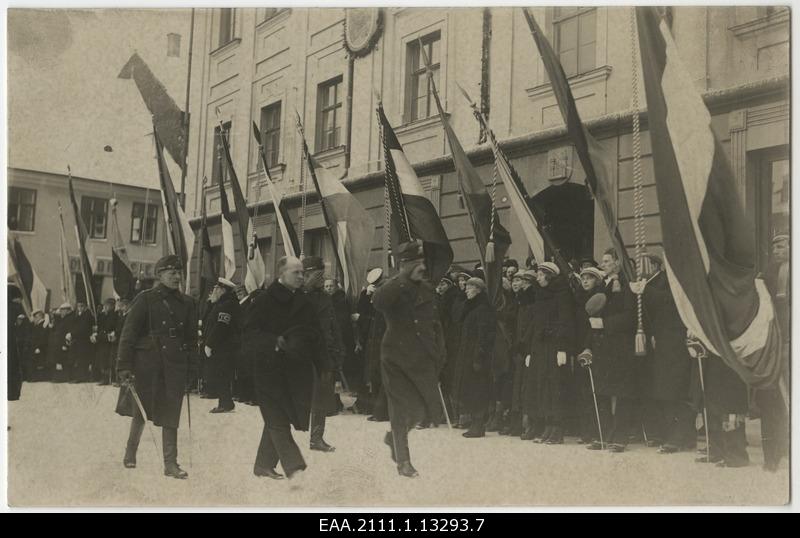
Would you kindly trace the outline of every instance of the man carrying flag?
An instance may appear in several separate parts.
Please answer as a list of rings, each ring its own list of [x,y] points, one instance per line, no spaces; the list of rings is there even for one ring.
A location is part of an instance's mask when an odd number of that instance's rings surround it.
[[[786,390],[784,365],[780,359],[780,333],[768,291],[763,281],[756,279],[754,233],[740,201],[731,166],[711,127],[711,116],[680,59],[668,26],[654,7],[635,8],[647,100],[649,125],[664,246],[664,262],[673,296],[682,320],[696,341],[691,349],[697,357],[708,356],[700,372],[709,416],[708,431],[712,435],[708,458],[720,460],[720,465],[737,466],[746,464],[744,414],[747,410],[746,383],[757,389]],[[784,392],[785,404],[788,408],[788,392]]]

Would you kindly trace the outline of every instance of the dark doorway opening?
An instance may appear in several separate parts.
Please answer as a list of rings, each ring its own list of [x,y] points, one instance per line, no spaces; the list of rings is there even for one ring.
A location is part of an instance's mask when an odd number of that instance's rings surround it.
[[[566,261],[579,260],[584,257],[592,257],[594,246],[594,202],[586,186],[582,184],[570,183],[559,185],[551,185],[532,197],[531,203],[536,205],[545,216],[540,224],[546,228],[559,248],[561,254]],[[547,247],[546,254],[549,260],[554,254]]]

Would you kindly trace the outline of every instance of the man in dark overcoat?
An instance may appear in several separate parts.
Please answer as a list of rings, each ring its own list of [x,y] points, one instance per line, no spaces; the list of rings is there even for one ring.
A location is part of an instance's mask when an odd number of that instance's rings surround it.
[[[204,353],[209,366],[210,380],[214,388],[212,389],[218,398],[218,405],[209,411],[215,414],[233,411],[235,407],[232,397],[232,385],[235,366],[240,349],[240,306],[235,291],[236,284],[220,276],[211,294],[212,307],[208,316],[204,334]]]
[[[70,342],[69,351],[71,370],[71,383],[91,382],[90,373],[90,367],[94,361],[95,345],[92,341],[92,336],[96,331],[96,321],[92,313],[84,302],[79,301],[76,305],[76,310],[68,324],[67,340]]]
[[[134,300],[126,317],[119,344],[118,375],[122,386],[116,412],[125,416],[133,416],[124,461],[125,468],[136,467],[136,451],[147,419],[162,428],[162,444],[165,476],[184,479],[189,475],[178,464],[177,436],[183,399],[190,370],[195,368],[196,320],[196,304],[193,298],[181,292],[182,272],[180,257],[171,254],[158,260],[154,268],[159,283],[151,289],[140,292]],[[132,397],[124,398],[124,391],[129,390],[128,385],[134,387],[144,409],[144,418]]]
[[[310,449],[331,453],[336,449],[323,439],[326,422],[326,416],[337,413],[334,372],[341,371],[343,364],[343,354],[339,327],[331,297],[323,290],[325,265],[321,257],[308,256],[303,259],[304,281],[304,292],[314,306],[318,323],[319,336],[321,343],[320,356],[315,364],[319,366],[315,372],[310,431]]]
[[[20,314],[24,315],[24,310],[22,306],[22,293],[18,287],[8,284],[7,289],[7,396],[8,401],[16,401],[20,399],[21,391],[23,380],[22,362],[20,350],[20,338],[18,333],[17,318]]]
[[[400,272],[376,290],[373,302],[376,309],[384,315],[387,326],[381,345],[382,378],[388,402],[391,431],[385,435],[384,442],[390,447],[400,475],[408,477],[419,475],[411,464],[407,437],[409,430],[419,424],[436,423],[442,411],[438,386],[438,379],[445,360],[445,346],[435,290],[428,277],[422,241],[412,241],[398,246],[398,256],[400,263]]]
[[[49,379],[47,368],[47,360],[49,331],[45,323],[45,316],[43,311],[38,310],[33,313],[33,319],[30,331],[30,342],[29,347],[31,355],[32,365],[32,381],[44,381]]]
[[[116,301],[112,298],[108,298],[103,304],[103,309],[98,314],[97,332],[92,336],[95,344],[95,359],[92,367],[93,379],[101,385],[107,385],[111,383],[110,375],[113,368],[115,350],[117,346],[116,341],[117,333],[115,333],[117,322]]]
[[[277,479],[284,477],[274,470],[280,461],[287,478],[298,478],[307,467],[299,448],[291,435],[291,427],[304,432],[309,428],[315,366],[320,357],[319,324],[313,304],[302,290],[303,282],[303,266],[299,258],[285,257],[279,260],[277,265],[278,277],[267,289],[254,297],[244,322],[244,351],[253,360],[255,388],[264,425],[254,467],[254,475]]]

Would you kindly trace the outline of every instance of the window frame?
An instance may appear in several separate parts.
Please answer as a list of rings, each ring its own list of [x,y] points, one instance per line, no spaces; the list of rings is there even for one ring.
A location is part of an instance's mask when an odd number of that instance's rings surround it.
[[[432,56],[433,44],[438,41],[441,50],[442,44],[442,30],[438,29],[406,43],[406,51],[405,101],[404,106],[404,123],[427,119],[434,115],[435,106],[429,81],[427,82],[426,111],[425,115],[421,115],[417,107],[420,97],[418,93],[419,85],[419,77],[427,77],[425,64],[421,62],[420,45],[420,39],[431,62],[431,70],[440,78],[436,82],[439,90],[441,75],[441,51],[438,60],[434,62]]]
[[[280,158],[282,125],[283,113],[282,100],[278,100],[261,107],[260,122],[260,130],[268,168],[270,169],[281,164]],[[270,111],[277,109],[277,120],[270,126],[267,125],[267,118]],[[271,149],[270,142],[275,136],[277,141],[277,147]]]
[[[552,15],[552,31],[554,50],[568,78],[578,76],[597,68],[597,45],[598,41],[597,28],[597,15],[598,11],[596,6],[558,6],[553,8]],[[562,60],[561,25],[574,19],[576,20],[575,39],[575,72],[568,72]],[[593,52],[590,56],[591,62],[591,67],[581,69],[581,46],[580,37],[581,33],[580,22],[580,17],[590,13],[594,13],[594,41],[591,42]],[[575,8],[575,11],[564,14],[560,11],[566,8]]]
[[[130,244],[149,245],[153,245],[157,244],[158,230],[158,204],[134,201],[132,206],[131,215]],[[138,231],[139,235],[139,239],[134,239],[134,231],[137,231],[134,223],[137,217],[141,219],[142,224]],[[148,240],[148,236],[152,229],[152,240]],[[141,209],[141,214],[137,216],[137,209]],[[148,216],[146,212],[153,212],[152,216]],[[147,222],[152,219],[151,223]]]
[[[107,239],[109,219],[108,216],[109,204],[109,200],[105,198],[85,195],[81,197],[81,217],[86,228],[88,239],[98,239],[103,240]],[[102,214],[96,210],[94,204],[98,202],[102,203],[104,210],[102,213],[103,221],[103,230],[102,235],[96,235],[96,225],[95,218]],[[92,208],[87,207],[88,202],[92,202]]]
[[[16,220],[16,227],[14,231],[31,232],[35,232],[36,216],[36,207],[38,195],[37,190],[23,187],[10,186],[8,194],[9,198],[8,208],[9,216],[12,216],[12,205],[16,208],[13,215]],[[25,229],[21,228],[21,211],[23,207],[31,207],[30,229]],[[25,193],[32,193],[33,203],[22,203],[19,195]],[[17,194],[15,202],[15,193]]]
[[[236,8],[218,8],[218,25],[217,48],[221,48],[236,39]],[[226,18],[230,17],[226,24],[224,25]]]
[[[315,152],[317,153],[333,149],[342,146],[341,137],[341,129],[343,126],[338,121],[342,116],[344,108],[343,96],[344,84],[343,75],[340,74],[317,85],[317,110],[316,123]],[[327,113],[333,113],[333,126],[332,130],[325,131],[324,128],[324,118]],[[325,100],[331,87],[335,88],[333,104],[325,104]],[[327,136],[333,131],[335,135],[334,143],[328,144]]]

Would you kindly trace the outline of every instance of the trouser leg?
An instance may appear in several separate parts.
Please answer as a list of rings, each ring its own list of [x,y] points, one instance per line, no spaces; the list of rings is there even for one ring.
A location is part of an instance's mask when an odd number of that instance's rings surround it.
[[[260,442],[257,453],[255,464],[256,467],[264,469],[270,469],[274,470],[279,461],[278,454],[271,437],[270,432],[265,419]]]
[[[625,397],[617,397],[614,412],[613,425],[613,430],[609,437],[609,442],[614,444],[627,445],[629,436],[632,430],[632,426],[635,420],[636,414],[636,407],[634,399]]]
[[[264,463],[263,467],[273,469],[279,460],[286,475],[291,476],[294,472],[307,468],[299,448],[292,437],[290,421],[280,409],[262,408],[262,416],[265,421],[265,431],[262,435],[262,444],[259,448],[256,464],[260,461]],[[266,433],[268,438],[263,437]],[[264,450],[262,454],[262,445]]]
[[[788,419],[785,405],[779,390],[760,390],[756,392],[756,400],[761,412],[761,428],[762,446],[764,454],[764,463],[775,467],[783,457],[788,456]]]
[[[218,406],[224,408],[231,408],[235,406],[232,399],[232,390],[231,386],[232,382],[232,368],[226,363],[220,364],[218,395]]]
[[[749,464],[749,456],[746,449],[746,434],[744,421],[731,430],[722,432],[722,441],[723,457],[726,464],[732,467],[741,467]]]
[[[177,444],[177,428],[162,427],[162,445],[163,457],[165,466],[171,464],[177,464],[178,449]]]
[[[310,440],[311,444],[322,442],[325,430],[326,418],[325,414],[321,412],[312,412],[311,414],[310,433]]]
[[[145,421],[137,409],[132,417],[126,449],[126,460],[128,456],[134,459],[138,448],[145,424]]]

